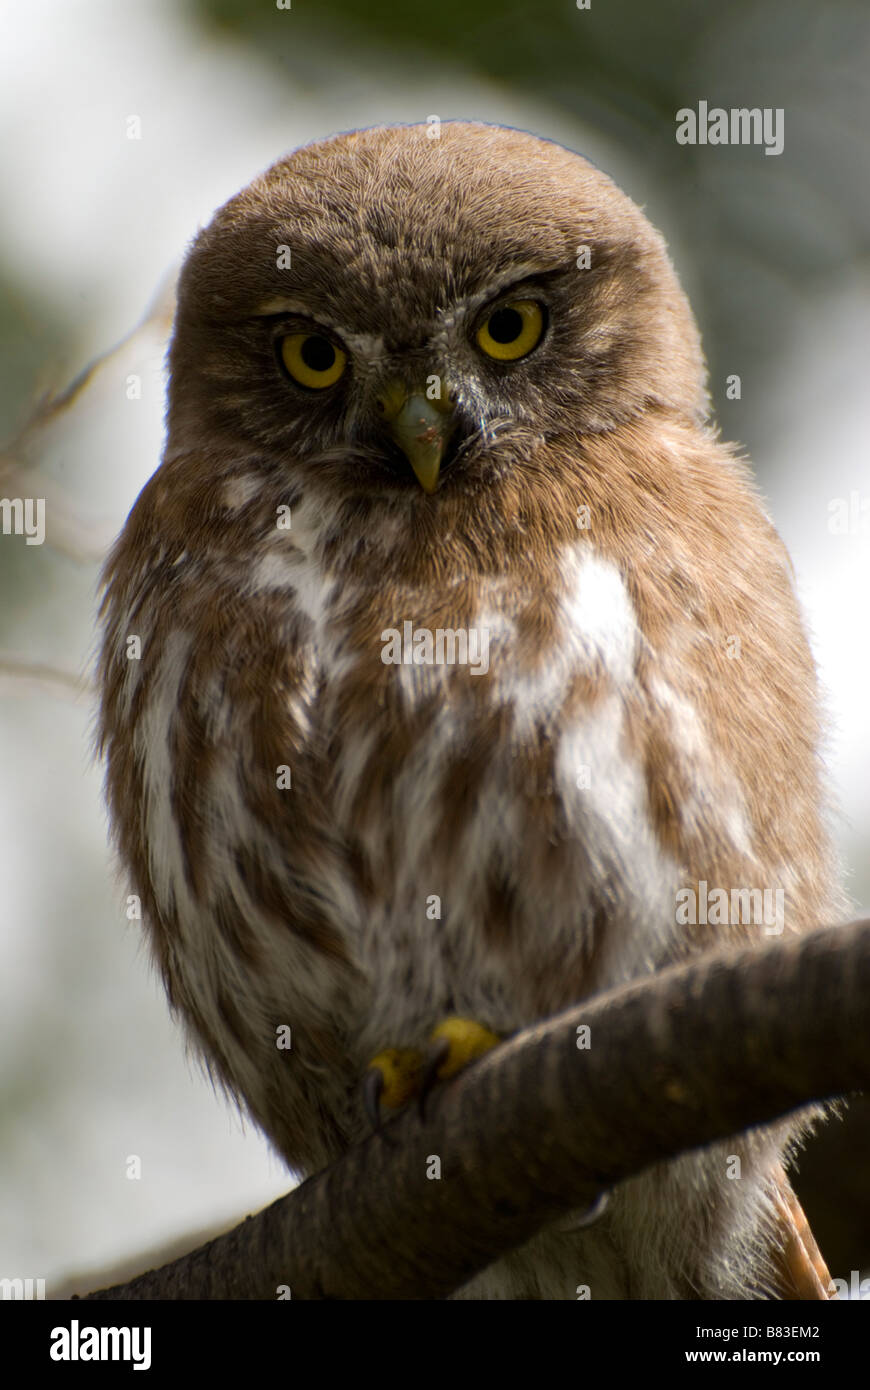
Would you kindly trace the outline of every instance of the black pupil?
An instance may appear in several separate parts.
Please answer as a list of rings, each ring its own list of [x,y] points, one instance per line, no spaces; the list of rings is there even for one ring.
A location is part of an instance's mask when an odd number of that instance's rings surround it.
[[[492,314],[488,322],[488,329],[491,337],[495,342],[506,344],[513,342],[520,336],[523,328],[523,317],[516,309],[505,307],[497,310]]]
[[[334,365],[336,356],[334,347],[326,338],[316,335],[311,335],[306,338],[301,347],[301,358],[305,365],[314,372],[325,372]]]

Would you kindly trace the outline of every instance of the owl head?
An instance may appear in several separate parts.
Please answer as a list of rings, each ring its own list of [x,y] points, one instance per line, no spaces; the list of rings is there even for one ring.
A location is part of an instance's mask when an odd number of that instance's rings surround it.
[[[703,360],[693,319],[658,233],[613,182],[579,155],[521,131],[453,121],[442,125],[378,128],[346,134],[294,151],[229,201],[196,238],[182,271],[171,358],[168,458],[197,448],[205,434],[234,451],[243,443],[263,464],[340,489],[395,496],[397,489],[435,497],[496,481],[505,471],[534,467],[542,440],[606,432],[652,406],[698,422],[707,414]]]

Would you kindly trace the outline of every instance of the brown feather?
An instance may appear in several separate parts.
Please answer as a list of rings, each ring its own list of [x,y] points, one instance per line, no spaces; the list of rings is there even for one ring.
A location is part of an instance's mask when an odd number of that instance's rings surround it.
[[[837,1298],[828,1268],[810,1228],[805,1215],[782,1166],[777,1164],[773,1172],[775,1210],[778,1219],[777,1242],[773,1253],[782,1298],[789,1300],[828,1300]]]

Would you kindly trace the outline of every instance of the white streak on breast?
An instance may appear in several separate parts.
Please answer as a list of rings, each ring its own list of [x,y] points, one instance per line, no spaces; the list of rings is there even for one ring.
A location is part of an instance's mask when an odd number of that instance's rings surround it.
[[[751,827],[747,815],[745,800],[735,773],[721,756],[715,759],[702,723],[694,705],[676,693],[670,685],[659,677],[651,681],[651,693],[660,706],[668,712],[671,737],[688,775],[687,780],[693,790],[680,807],[681,816],[687,827],[702,832],[711,819],[717,821],[737,851],[749,859],[753,859]]]
[[[294,592],[299,610],[319,629],[325,621],[333,586],[323,575],[321,570],[300,550],[290,543],[283,546],[277,545],[260,558],[254,566],[249,582],[253,593],[268,591]]]
[[[180,630],[168,634],[142,714],[134,729],[134,750],[143,768],[143,813],[149,861],[149,872],[158,901],[168,909],[174,898],[181,923],[191,912],[190,897],[185,879],[181,841],[171,802],[171,791],[173,784],[173,763],[170,751],[170,735],[178,704],[180,687],[188,665],[191,643],[191,638]],[[143,660],[149,656],[143,649]]]
[[[568,653],[583,670],[599,659],[615,683],[623,688],[633,681],[640,640],[634,608],[618,568],[582,547],[576,547],[564,556],[562,567],[566,586],[561,608]]]
[[[240,510],[260,492],[262,484],[262,479],[255,475],[231,477],[224,483],[221,493],[221,501],[223,506],[234,512]]]
[[[598,703],[585,717],[572,721],[557,743],[555,766],[556,783],[572,832],[582,844],[591,868],[591,879],[599,893],[608,889],[616,895],[616,919],[605,936],[602,954],[602,987],[632,978],[661,961],[667,941],[676,933],[675,912],[679,870],[675,860],[662,849],[650,819],[645,775],[639,760],[626,751],[623,700],[617,691]]]
[[[627,692],[634,681],[635,665],[642,640],[628,592],[616,567],[600,558],[587,545],[568,547],[561,557],[562,591],[558,600],[557,629],[553,644],[541,652],[535,668],[520,668],[516,650],[506,640],[505,620],[491,612],[498,591],[490,593],[479,623],[493,626],[490,660],[496,675],[495,696],[502,703],[512,703],[521,727],[536,719],[552,717],[561,707],[574,675],[593,672],[599,664],[617,685]]]

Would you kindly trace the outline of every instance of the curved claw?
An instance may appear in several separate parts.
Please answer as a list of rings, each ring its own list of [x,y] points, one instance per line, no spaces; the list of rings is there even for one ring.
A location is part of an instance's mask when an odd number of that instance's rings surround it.
[[[381,1105],[381,1098],[384,1088],[384,1077],[380,1068],[372,1067],[365,1074],[362,1086],[362,1096],[365,1113],[375,1132],[380,1131],[382,1126]]]
[[[583,1230],[595,1224],[607,1209],[609,1205],[610,1195],[608,1191],[603,1191],[578,1218],[572,1220],[570,1225],[562,1228],[567,1233]]]
[[[452,1077],[497,1045],[501,1038],[490,1029],[475,1020],[455,1015],[443,1019],[432,1034],[423,1060],[422,1077],[418,1092],[420,1117],[425,1119],[425,1102],[435,1083]]]
[[[382,1127],[382,1109],[399,1110],[416,1094],[422,1060],[421,1055],[416,1049],[400,1048],[388,1048],[377,1055],[370,1063],[365,1073],[362,1084],[362,1096],[365,1112],[375,1132],[386,1134]]]
[[[418,1111],[421,1121],[426,1118],[426,1104],[428,1097],[436,1083],[441,1079],[439,1075],[441,1068],[449,1056],[451,1048],[449,1038],[441,1037],[431,1041],[426,1051],[420,1081],[420,1087],[418,1097]]]

